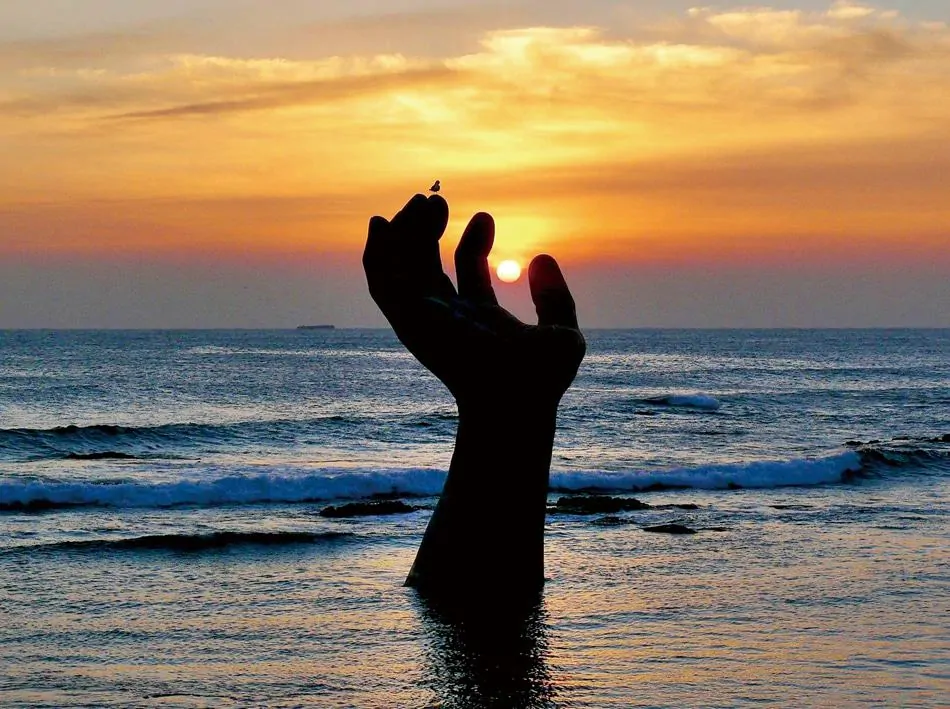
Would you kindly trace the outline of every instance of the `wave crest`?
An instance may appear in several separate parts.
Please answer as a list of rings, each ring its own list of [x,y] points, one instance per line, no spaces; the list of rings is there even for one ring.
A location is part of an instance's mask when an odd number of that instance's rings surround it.
[[[657,406],[697,409],[707,411],[717,411],[722,405],[720,401],[714,397],[709,395],[696,393],[697,394],[673,394],[646,398],[642,402]]]
[[[440,495],[445,478],[444,471],[430,469],[402,469],[377,471],[325,471],[294,476],[280,475],[230,476],[209,480],[184,480],[166,483],[121,482],[117,483],[14,481],[0,482],[0,511],[39,511],[55,508],[81,506],[101,506],[117,508],[235,505],[277,503],[304,503],[340,499],[364,499],[383,496],[426,497]],[[861,470],[862,458],[857,452],[847,451],[827,458],[753,462],[645,472],[554,471],[549,479],[553,491],[645,491],[667,488],[726,489],[740,487],[758,488],[838,483]]]
[[[218,423],[173,423],[137,426],[98,424],[83,426],[71,425],[45,429],[22,428],[0,429],[0,458],[11,460],[83,459],[88,460],[125,458],[179,458],[222,446],[232,446],[252,442],[266,441],[270,444],[293,446],[321,431],[360,438],[370,435],[367,426],[377,431],[380,426],[395,426],[413,430],[426,429],[431,436],[447,437],[455,433],[456,412],[432,411],[420,413],[395,414],[389,417],[331,414],[309,418],[241,421]]]
[[[444,480],[444,472],[428,469],[347,473],[324,473],[294,476],[265,475],[249,476],[231,476],[210,480],[185,480],[167,483],[151,483],[129,482],[115,483],[11,481],[0,483],[0,511],[33,511],[61,507],[90,506],[129,508],[145,507],[203,506],[278,503],[303,503],[342,498],[357,499],[383,495],[428,496],[439,494]]]
[[[646,473],[613,473],[609,472],[551,473],[551,489],[560,491],[594,490],[598,491],[633,492],[677,488],[718,489],[751,488],[765,488],[816,485],[841,482],[861,470],[862,464],[859,454],[850,451],[824,458],[777,461],[760,461],[676,469]]]

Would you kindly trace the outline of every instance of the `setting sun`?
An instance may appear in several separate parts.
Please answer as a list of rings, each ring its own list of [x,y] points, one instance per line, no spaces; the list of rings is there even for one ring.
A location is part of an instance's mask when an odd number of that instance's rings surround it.
[[[515,283],[520,277],[522,269],[518,262],[511,260],[507,260],[502,262],[501,262],[497,268],[497,275],[500,280],[507,283]]]

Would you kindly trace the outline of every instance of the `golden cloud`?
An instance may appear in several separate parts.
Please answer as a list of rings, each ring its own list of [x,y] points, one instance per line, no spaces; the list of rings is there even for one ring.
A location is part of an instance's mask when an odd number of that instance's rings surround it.
[[[421,187],[436,176],[457,187],[455,202],[466,211],[490,194],[501,212],[523,228],[532,249],[551,242],[556,227],[577,235],[607,228],[588,224],[593,204],[600,214],[625,214],[625,240],[647,232],[714,236],[727,232],[778,234],[776,218],[796,233],[815,232],[831,220],[839,233],[869,234],[875,227],[894,234],[901,222],[929,234],[946,233],[948,212],[940,195],[950,156],[936,147],[950,131],[950,30],[943,23],[911,21],[894,12],[851,2],[837,2],[824,12],[750,8],[727,10],[697,8],[639,38],[617,38],[596,27],[526,27],[486,32],[475,52],[443,57],[344,54],[307,59],[249,58],[176,53],[128,55],[128,45],[114,39],[127,65],[97,62],[82,46],[61,55],[47,46],[0,83],[0,136],[16,142],[1,158],[3,203],[38,201],[53,193],[75,200],[128,197],[137,199],[284,198],[315,194],[349,200],[354,216],[383,200],[394,209],[407,185]],[[321,235],[328,242],[355,243],[359,233]],[[903,213],[891,196],[907,201],[912,189],[914,213]],[[690,200],[714,215],[705,220],[688,211]],[[552,218],[531,217],[546,200]],[[10,66],[16,48],[0,47]],[[909,167],[898,153],[906,145]]]

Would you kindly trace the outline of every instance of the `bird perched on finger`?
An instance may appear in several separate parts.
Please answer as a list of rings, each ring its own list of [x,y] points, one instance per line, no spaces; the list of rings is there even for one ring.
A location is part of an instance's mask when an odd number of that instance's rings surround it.
[[[432,186],[430,187],[429,191],[433,193],[437,193],[440,192],[441,188],[440,180],[436,180]]]

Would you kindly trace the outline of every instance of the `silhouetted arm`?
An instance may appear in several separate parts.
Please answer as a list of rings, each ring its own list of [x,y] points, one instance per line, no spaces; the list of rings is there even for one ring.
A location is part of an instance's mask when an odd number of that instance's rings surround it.
[[[492,286],[487,258],[494,239],[494,220],[484,212],[473,217],[456,250],[457,291],[443,271],[438,244],[448,220],[448,206],[443,198],[417,195],[390,222],[378,216],[371,219],[364,261],[370,292],[404,345],[451,390],[459,406],[459,429],[449,474],[406,584],[458,593],[481,588],[532,589],[543,583],[543,533],[550,462],[559,400],[573,380],[586,347],[577,325],[574,302],[556,262],[549,256],[536,256],[529,269],[529,283],[539,318],[538,325],[526,325],[498,305]]]

